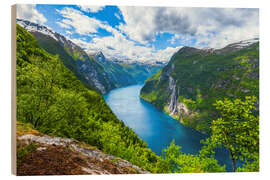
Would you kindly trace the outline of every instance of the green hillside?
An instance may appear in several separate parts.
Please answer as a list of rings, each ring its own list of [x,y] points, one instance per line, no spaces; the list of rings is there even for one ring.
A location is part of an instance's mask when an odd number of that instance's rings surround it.
[[[202,50],[189,47],[185,47],[181,49],[173,56],[168,64],[164,68],[154,75],[148,78],[145,85],[141,91],[141,98],[153,104],[160,109],[166,112],[183,123],[204,133],[210,133],[210,126],[213,119],[216,119],[217,114],[213,105],[217,100],[222,100],[226,98],[232,99],[239,98],[243,100],[245,96],[259,96],[259,43],[255,43],[247,47],[240,49],[233,48],[229,46],[219,50]]]
[[[41,133],[46,135],[70,138],[77,140],[88,147],[94,146],[106,153],[122,158],[144,169],[154,173],[213,172],[225,172],[225,166],[221,167],[213,157],[208,155],[212,152],[211,147],[219,144],[219,141],[212,144],[208,141],[208,146],[204,146],[201,152],[195,155],[182,153],[180,146],[175,145],[173,140],[170,146],[163,150],[163,156],[156,156],[137,135],[121,121],[117,118],[106,104],[102,96],[98,91],[88,88],[76,77],[72,71],[67,68],[59,58],[59,56],[50,54],[40,47],[33,35],[29,33],[17,24],[17,63],[16,67],[17,93],[17,125],[29,127],[27,131],[31,131],[32,134]],[[254,165],[254,156],[248,156],[240,154],[238,158],[248,158],[243,169],[236,169],[239,171],[258,171],[258,157],[257,148],[250,148],[250,146],[257,147],[258,142],[255,146],[249,142],[254,140],[253,136],[248,139],[249,146],[244,145],[240,148],[248,149],[243,153],[253,154],[256,152],[255,156],[256,160]],[[25,162],[23,158],[34,152],[36,147],[31,145],[17,148],[18,162]],[[255,131],[255,138],[258,134],[258,127],[252,126],[245,122],[243,126],[248,127],[248,131],[239,126],[240,129],[244,129],[243,134]],[[149,79],[146,84],[153,81],[162,81],[161,75],[164,69]],[[252,116],[249,117],[256,126],[257,119]],[[233,105],[233,109],[238,108],[239,100]],[[251,115],[248,107],[245,114]],[[242,103],[249,107],[251,103]],[[230,102],[225,101],[225,105]],[[222,101],[219,106],[223,106]],[[18,131],[24,135],[24,129],[23,132]],[[62,158],[67,159],[64,155]],[[30,171],[26,166],[25,168]]]
[[[36,31],[37,32],[31,32],[35,37],[41,47],[51,54],[55,55],[57,54],[66,67],[72,71],[76,76],[80,80],[87,86],[93,89],[100,90],[100,85],[104,86],[104,90],[99,91],[104,94],[112,89],[125,86],[134,84],[143,83],[150,75],[155,74],[157,70],[161,68],[160,66],[140,65],[135,63],[131,64],[122,64],[113,62],[108,60],[102,55],[104,59],[101,61],[94,57],[90,56],[82,49],[78,46],[67,40],[62,36],[56,33],[55,34],[58,38],[64,40],[61,42],[57,41],[53,38]]]
[[[158,158],[137,135],[115,116],[105,102],[101,94],[94,90],[86,88],[82,82],[76,78],[73,72],[66,68],[60,60],[58,56],[51,55],[41,48],[33,35],[29,33],[17,24],[17,105],[17,121],[24,123],[31,123],[33,127],[42,133],[54,136],[73,138],[77,140],[97,147],[107,153],[112,154],[127,160],[145,169],[153,171]]]
[[[55,33],[58,38],[62,40],[62,42],[58,41],[51,37],[43,34],[39,32],[31,32],[37,40],[39,45],[49,53],[55,55],[59,55],[59,58],[67,68],[71,70],[76,76],[80,80],[87,86],[92,88],[98,90],[103,93],[107,92],[116,87],[113,83],[109,81],[108,75],[103,73],[105,72],[102,66],[96,62],[93,58],[89,57],[84,50],[67,39],[59,34]],[[98,88],[102,86],[102,89]]]

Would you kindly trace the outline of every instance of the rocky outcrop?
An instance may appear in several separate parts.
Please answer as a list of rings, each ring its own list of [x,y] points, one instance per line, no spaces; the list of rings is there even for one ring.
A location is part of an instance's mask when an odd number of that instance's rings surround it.
[[[104,153],[94,147],[77,141],[73,139],[54,137],[49,136],[40,134],[25,134],[17,137],[17,144],[20,148],[29,146],[29,145],[37,147],[25,156],[22,159],[17,167],[17,175],[64,175],[73,174],[71,175],[80,174],[144,174],[150,172],[145,171],[138,167],[125,160]]]
[[[168,88],[170,93],[170,98],[168,106],[169,107],[169,111],[171,115],[174,115],[178,113],[178,107],[177,109],[178,105],[177,101],[178,97],[178,93],[175,81],[174,80],[170,75],[169,77],[169,84]]]
[[[176,85],[176,83],[172,76],[169,76],[169,84],[168,89],[170,96],[168,104],[168,108],[169,114],[170,116],[174,116],[176,115],[179,119],[180,120],[185,116],[186,116],[190,115],[190,111],[184,103],[178,101],[179,91]]]
[[[110,90],[114,88],[115,88],[115,86],[109,79],[109,75],[105,73],[104,69],[101,66],[97,64],[92,60],[93,61],[90,60],[86,61],[76,61],[76,64],[80,71],[88,81],[89,83],[93,83],[94,87],[95,87],[103,94],[107,93]]]
[[[191,115],[191,111],[189,110],[185,104],[180,102],[177,107],[179,120],[181,120],[183,117]]]

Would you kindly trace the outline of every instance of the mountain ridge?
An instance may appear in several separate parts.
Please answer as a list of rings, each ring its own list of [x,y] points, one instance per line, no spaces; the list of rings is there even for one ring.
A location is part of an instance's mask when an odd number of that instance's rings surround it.
[[[109,91],[115,88],[143,82],[147,77],[156,72],[157,69],[161,67],[160,65],[156,66],[152,66],[143,64],[122,64],[108,60],[103,54],[101,50],[91,54],[87,54],[82,48],[71,41],[64,36],[50,29],[45,26],[30,22],[30,21],[19,19],[17,19],[17,23],[35,36],[42,48],[43,48],[48,52],[54,55],[58,54],[65,65],[67,67],[87,86],[93,89],[97,89],[100,93],[105,94]],[[140,76],[132,72],[137,71],[141,73]]]
[[[168,64],[160,71],[147,79],[145,85],[142,89],[140,95],[141,98],[153,104],[157,107],[176,119],[180,120],[184,124],[209,135],[211,120],[216,118],[216,114],[212,104],[216,101],[225,98],[242,98],[249,95],[259,96],[259,42],[248,43],[244,43],[246,45],[241,46],[245,41],[241,41],[237,43],[230,44],[220,49],[199,49],[191,47],[184,47],[174,54]]]
[[[49,53],[54,55],[59,54],[60,58],[65,65],[67,67],[83,82],[87,85],[93,87],[91,88],[96,89],[103,94],[107,92],[111,89],[115,88],[115,86],[109,82],[108,78],[106,74],[102,74],[102,69],[96,62],[89,58],[87,54],[82,48],[58,33],[54,31],[49,29],[45,26],[41,25],[25,20],[17,19],[17,24],[21,25],[25,29],[34,35],[38,41],[42,48],[43,48]]]

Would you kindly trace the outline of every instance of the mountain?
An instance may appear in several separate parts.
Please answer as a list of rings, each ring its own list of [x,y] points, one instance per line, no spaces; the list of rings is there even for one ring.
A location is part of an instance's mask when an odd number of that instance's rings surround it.
[[[118,87],[125,86],[133,84],[142,83],[148,77],[157,71],[162,65],[155,65],[153,66],[145,64],[139,64],[135,63],[131,64],[122,64],[113,62],[105,58],[105,57],[101,51],[97,52],[93,54],[88,54],[80,47],[65,37],[45,26],[30,22],[30,21],[19,19],[17,19],[17,23],[29,32],[33,34],[41,47],[51,54],[58,55],[66,67],[67,67],[87,86],[93,89],[96,89],[103,94],[104,94],[113,89]]]
[[[63,36],[45,26],[30,22],[26,20],[17,19],[17,23],[29,32],[33,34],[41,47],[51,54],[55,55],[59,55],[60,58],[66,67],[68,67],[77,77],[79,79],[83,82],[89,87],[99,90],[103,94],[116,87],[109,81],[108,75],[104,73],[103,68],[91,58],[88,55],[82,48],[78,46],[74,43]]]
[[[71,138],[89,145],[96,147],[106,154],[110,154],[126,160],[142,168],[153,172],[159,157],[148,148],[146,143],[141,140],[132,129],[128,128],[124,123],[117,118],[109,107],[100,93],[94,90],[88,88],[76,77],[72,71],[65,66],[58,56],[51,55],[40,46],[36,38],[19,25],[17,25],[16,30],[16,121],[25,125],[29,124],[36,130],[43,134],[51,136],[66,138]],[[21,149],[17,146],[17,152],[26,153],[31,146],[25,149]],[[35,160],[31,158],[27,160]]]
[[[101,65],[108,76],[111,83],[112,82],[116,87],[129,86],[127,85],[137,84],[141,84],[151,75],[157,72],[162,66],[154,65],[156,66],[145,64],[132,63],[130,64],[125,64],[109,60],[105,57],[101,51],[98,52],[93,54],[88,55],[90,56],[94,59],[95,59],[97,63]]]
[[[191,47],[184,47],[172,56],[168,64],[161,70],[147,79],[145,85],[142,89],[140,94],[141,98],[153,104],[160,109],[163,110],[171,116],[179,120],[184,124],[205,133],[210,133],[210,128],[211,121],[217,118],[214,104],[216,100],[222,100],[226,98],[232,99],[237,98],[242,98],[253,95],[259,97],[259,46],[258,39],[252,39],[250,40],[237,42],[220,49],[199,49]]]

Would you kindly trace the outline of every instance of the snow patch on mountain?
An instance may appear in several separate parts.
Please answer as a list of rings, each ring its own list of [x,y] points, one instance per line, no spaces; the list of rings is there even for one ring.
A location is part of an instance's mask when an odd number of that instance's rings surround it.
[[[227,46],[233,47],[239,49],[241,49],[245,47],[249,46],[254,43],[259,42],[259,38],[253,38],[251,39],[244,40],[234,43],[230,44]]]
[[[30,21],[20,19],[16,19],[17,24],[18,24],[28,31],[31,32],[39,32],[43,34],[51,37],[57,41],[58,41],[58,40],[55,35],[55,31],[52,30],[45,26],[30,22]]]

